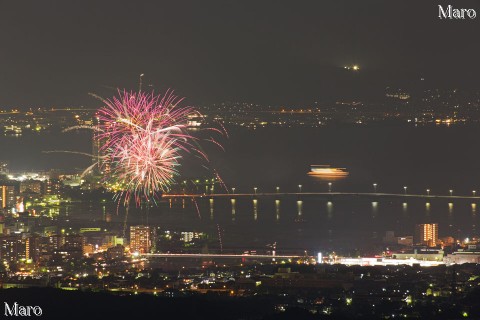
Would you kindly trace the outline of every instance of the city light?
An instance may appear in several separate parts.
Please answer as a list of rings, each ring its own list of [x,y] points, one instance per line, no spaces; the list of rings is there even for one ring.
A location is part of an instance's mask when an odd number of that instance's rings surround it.
[[[360,66],[355,64],[354,65],[350,65],[344,66],[344,69],[349,70],[355,71],[359,71],[360,70]]]

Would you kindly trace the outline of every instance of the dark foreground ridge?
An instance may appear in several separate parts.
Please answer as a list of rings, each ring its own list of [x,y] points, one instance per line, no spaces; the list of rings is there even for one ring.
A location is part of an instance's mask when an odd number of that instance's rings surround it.
[[[395,303],[383,303],[378,306],[375,313],[370,311],[365,304],[360,304],[349,310],[340,310],[334,314],[312,313],[302,308],[293,306],[280,312],[275,305],[277,301],[272,296],[236,297],[224,297],[216,295],[208,295],[168,298],[142,294],[130,296],[121,296],[103,292],[79,291],[68,291],[51,288],[33,288],[23,289],[15,288],[13,289],[0,289],[0,319],[18,318],[59,319],[224,319],[261,319],[265,320],[296,319],[395,319],[386,315],[395,309]],[[480,319],[480,290],[476,289],[462,299],[436,305],[432,303],[419,305],[408,318],[425,319]],[[8,316],[5,312],[5,302],[11,307],[16,303],[22,306],[38,306],[42,308],[42,316]],[[436,311],[440,308],[444,311],[440,314]]]
[[[39,306],[43,309],[40,317],[33,316],[29,318],[50,319],[173,319],[259,319],[271,313],[273,309],[272,305],[267,299],[247,298],[233,298],[198,296],[179,298],[167,298],[141,294],[133,296],[119,296],[108,293],[97,292],[67,291],[51,288],[31,288],[27,289],[8,289],[0,290],[1,314],[0,318],[19,318],[17,317],[5,317],[5,301],[12,307],[15,302],[23,306]]]

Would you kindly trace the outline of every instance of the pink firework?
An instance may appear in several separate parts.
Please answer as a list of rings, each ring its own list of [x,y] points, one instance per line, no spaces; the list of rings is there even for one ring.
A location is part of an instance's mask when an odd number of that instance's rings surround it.
[[[183,152],[194,153],[208,161],[206,154],[198,146],[197,139],[186,132],[187,117],[198,114],[192,107],[179,107],[181,100],[169,92],[163,95],[158,95],[123,91],[119,91],[119,95],[110,100],[101,99],[106,105],[99,110],[98,116],[99,124],[94,138],[99,142],[101,155],[100,166],[106,174],[106,182],[115,183],[120,191],[119,197],[128,203],[133,196],[138,205],[142,199],[153,199],[159,194],[168,190],[178,172],[180,161]]]

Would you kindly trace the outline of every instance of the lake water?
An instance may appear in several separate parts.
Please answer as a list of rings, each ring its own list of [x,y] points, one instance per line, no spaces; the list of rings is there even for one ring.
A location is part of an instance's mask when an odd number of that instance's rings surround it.
[[[283,191],[297,191],[300,183],[303,191],[328,191],[328,182],[313,179],[307,175],[311,164],[328,164],[349,169],[349,177],[341,181],[334,181],[331,187],[334,191],[372,192],[374,182],[379,192],[403,193],[406,185],[408,193],[425,194],[428,187],[432,194],[468,194],[480,187],[480,152],[476,141],[480,134],[480,128],[467,126],[445,127],[424,127],[375,125],[371,126],[345,126],[310,129],[261,129],[253,131],[229,129],[230,138],[223,141],[225,152],[206,147],[214,167],[218,170],[228,186],[236,188],[236,192],[252,192],[255,186],[259,192],[274,192],[277,186]],[[148,211],[148,221],[166,228],[206,231],[217,235],[217,228],[221,228],[224,247],[261,247],[276,241],[280,250],[304,248],[310,250],[338,249],[345,250],[367,247],[382,237],[387,230],[393,230],[399,235],[412,235],[415,223],[439,222],[440,236],[469,237],[477,234],[478,221],[475,204],[468,200],[433,199],[428,202],[424,199],[383,199],[348,197],[299,198],[292,196],[282,198],[236,199],[232,214],[232,199],[200,199],[196,205],[190,201],[164,202]],[[82,167],[87,166],[91,160],[75,155],[41,153],[47,150],[70,150],[90,152],[91,146],[88,132],[0,138],[2,158],[10,161],[13,170]],[[114,205],[103,209],[100,204],[72,206],[68,211],[69,218],[87,226],[101,222],[105,210],[112,214],[114,225],[123,222],[122,209],[117,217]],[[206,175],[197,165],[188,160],[182,170],[184,178]],[[133,223],[146,222],[146,210],[131,210],[128,222]]]

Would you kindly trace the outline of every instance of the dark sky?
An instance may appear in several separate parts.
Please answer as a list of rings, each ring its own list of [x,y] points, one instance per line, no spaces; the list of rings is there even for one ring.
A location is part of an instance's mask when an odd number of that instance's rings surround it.
[[[88,96],[88,91],[108,96],[114,92],[107,87],[136,88],[140,72],[145,74],[144,82],[160,90],[172,87],[190,103],[209,103],[230,100],[277,104],[299,104],[376,91],[387,85],[413,85],[423,76],[430,85],[478,87],[480,71],[480,17],[472,21],[438,21],[438,5],[446,2],[429,0],[401,1],[367,1],[347,0],[285,1],[274,0],[210,1],[85,0],[79,1],[51,0],[34,1],[14,0],[0,0],[0,106],[8,107],[96,105],[98,101]],[[474,8],[480,14],[480,0],[450,0],[455,7]],[[357,74],[343,70],[342,65],[357,63],[363,69]]]

